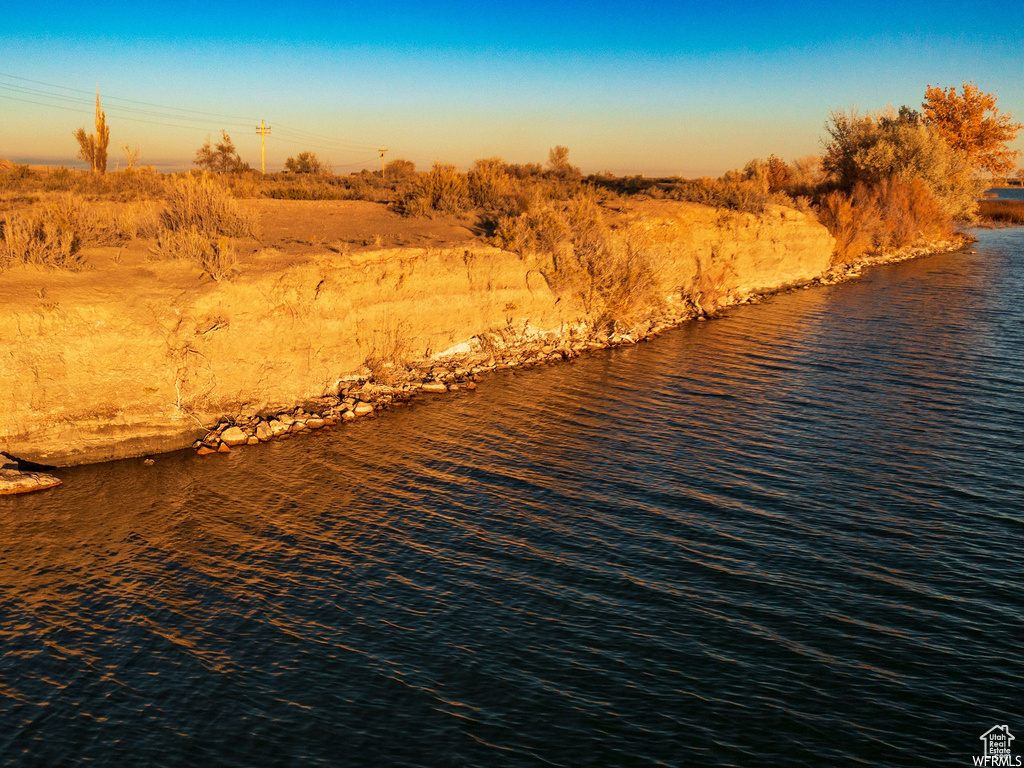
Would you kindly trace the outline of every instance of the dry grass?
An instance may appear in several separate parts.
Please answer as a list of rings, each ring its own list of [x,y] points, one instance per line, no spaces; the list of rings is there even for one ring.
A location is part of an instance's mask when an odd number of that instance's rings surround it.
[[[979,218],[986,222],[1016,224],[1024,224],[1024,200],[996,199],[986,199],[979,202]]]
[[[173,182],[168,192],[166,205],[160,217],[160,228],[153,251],[158,255],[191,261],[216,281],[229,278],[235,271],[236,255],[235,246],[229,238],[257,236],[256,218],[252,213],[241,208],[225,184],[209,175],[189,175]]]
[[[212,237],[208,234],[193,228],[174,230],[163,230],[159,233],[154,251],[162,256],[189,261],[195,264],[214,280],[218,281],[229,278],[235,271],[236,254],[234,245],[227,236]]]
[[[379,384],[395,385],[400,382],[402,372],[407,368],[411,355],[411,331],[408,322],[389,316],[384,317],[379,329],[375,330],[370,343],[371,349],[365,361],[365,366],[370,370],[371,378]]]
[[[172,231],[184,231],[193,230],[211,236],[246,237],[258,235],[255,215],[239,206],[227,186],[209,175],[189,175],[172,182],[168,191],[165,208],[161,216],[161,224],[164,229]]]
[[[66,269],[78,269],[82,266],[80,250],[87,245],[116,241],[118,235],[97,216],[87,209],[80,199],[70,194],[65,194],[41,208],[18,214],[13,214],[0,221],[0,267],[15,263],[43,265]]]

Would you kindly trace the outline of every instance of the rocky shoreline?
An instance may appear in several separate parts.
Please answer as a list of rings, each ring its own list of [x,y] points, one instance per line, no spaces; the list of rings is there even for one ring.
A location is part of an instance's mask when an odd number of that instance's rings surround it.
[[[436,358],[420,360],[403,366],[393,364],[376,376],[368,369],[342,380],[337,393],[302,403],[291,410],[239,419],[224,419],[191,446],[200,455],[231,452],[233,448],[261,443],[335,426],[406,403],[420,394],[442,394],[452,391],[476,389],[483,375],[497,370],[523,368],[568,361],[586,353],[644,341],[691,320],[706,320],[733,306],[758,302],[768,296],[821,286],[834,285],[858,278],[865,267],[900,262],[927,255],[960,250],[974,239],[962,234],[953,239],[867,255],[855,264],[840,266],[804,284],[754,295],[732,295],[721,297],[712,308],[703,308],[691,299],[668,298],[666,305],[624,334],[577,324],[547,331],[530,328],[528,323],[518,328],[508,328],[474,337],[462,350]]]
[[[947,241],[935,242],[862,257],[854,264],[835,267],[815,278],[760,292],[725,292],[709,296],[685,295],[677,291],[628,330],[615,332],[581,323],[563,323],[555,329],[540,329],[527,321],[474,336],[471,340],[427,359],[376,361],[373,370],[366,367],[337,381],[324,396],[303,400],[290,409],[223,416],[191,445],[198,455],[209,455],[342,425],[348,422],[371,416],[424,395],[439,395],[458,390],[475,390],[486,374],[499,370],[523,368],[566,361],[594,351],[638,343],[691,320],[706,320],[733,306],[758,302],[771,295],[841,283],[859,277],[865,267],[908,260],[930,254],[960,250],[974,239],[963,233]],[[27,471],[45,468],[22,463],[5,465],[0,484],[0,493],[19,493],[45,489],[60,483],[55,477]],[[152,464],[154,453],[140,456],[146,464]]]

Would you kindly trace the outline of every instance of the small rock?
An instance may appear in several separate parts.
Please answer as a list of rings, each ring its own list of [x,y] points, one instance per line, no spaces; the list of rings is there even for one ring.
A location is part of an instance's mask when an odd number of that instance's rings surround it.
[[[298,420],[293,422],[290,428],[290,432],[294,433],[307,430],[306,421]]]
[[[144,460],[143,464],[147,466],[151,466],[155,464],[154,460],[150,458]]]
[[[324,420],[320,418],[311,418],[306,420],[305,425],[310,429],[318,429],[322,428],[325,424]]]
[[[373,405],[364,402],[360,402],[355,405],[353,411],[356,416],[365,416],[373,413],[374,409]]]
[[[247,441],[246,445],[255,445],[260,443],[260,441],[258,437],[254,436],[250,436]]]
[[[258,441],[265,442],[273,438],[274,432],[270,423],[262,421],[256,426],[256,437]]]
[[[429,393],[444,393],[448,391],[448,387],[443,382],[437,381],[432,381],[428,382],[424,382],[421,387],[421,391]]]
[[[467,390],[475,390],[477,387],[477,383],[474,381],[470,381],[464,385]]]
[[[221,442],[217,449],[217,453],[231,453],[231,447],[227,443]]]
[[[222,444],[229,446],[245,445],[248,441],[248,437],[241,428],[234,426],[223,431],[221,438]]]
[[[217,450],[208,446],[204,444],[200,446],[197,450],[198,455],[202,456],[212,454],[217,452]]]
[[[276,419],[274,419],[269,422],[269,426],[273,437],[279,437],[287,433],[291,423],[286,424]]]
[[[356,417],[355,413],[351,410],[346,410],[340,415],[344,421],[350,421],[355,419]]]

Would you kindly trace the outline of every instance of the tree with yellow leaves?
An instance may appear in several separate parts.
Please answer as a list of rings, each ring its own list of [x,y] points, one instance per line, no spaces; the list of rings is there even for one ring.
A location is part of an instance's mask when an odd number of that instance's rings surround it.
[[[96,133],[86,135],[85,128],[79,128],[74,135],[80,147],[79,157],[89,163],[92,171],[102,174],[106,172],[107,166],[109,139],[109,128],[105,121],[105,114],[101,108],[99,92],[97,88],[96,111],[95,121]]]
[[[996,104],[996,95],[983,92],[974,84],[964,82],[961,94],[955,86],[948,89],[929,85],[923,102],[924,118],[946,141],[950,147],[962,154],[974,169],[987,172],[995,176],[1007,175],[1015,166],[1015,159],[1021,152],[1007,148],[1007,144],[1015,138],[1024,125],[1013,121],[1013,116],[1008,113],[1000,114]]]

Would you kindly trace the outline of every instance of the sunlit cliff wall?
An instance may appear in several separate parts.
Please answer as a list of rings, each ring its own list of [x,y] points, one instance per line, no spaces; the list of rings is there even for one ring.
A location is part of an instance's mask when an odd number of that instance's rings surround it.
[[[185,447],[221,416],[273,411],[333,391],[341,377],[359,371],[368,357],[399,340],[414,358],[437,354],[488,330],[528,321],[531,327],[550,330],[588,318],[571,296],[555,294],[535,261],[484,245],[465,250],[391,249],[350,256],[328,253],[276,273],[246,271],[228,282],[195,281],[192,289],[182,290],[161,277],[162,264],[128,274],[114,288],[84,290],[96,274],[57,274],[38,295],[21,294],[0,313],[0,450],[29,461],[60,466],[134,456]],[[828,270],[834,240],[812,217],[781,207],[760,215],[727,213],[697,205],[651,201],[623,214],[617,226],[640,233],[658,269],[663,296],[676,299],[710,278],[722,300],[808,281]]]

